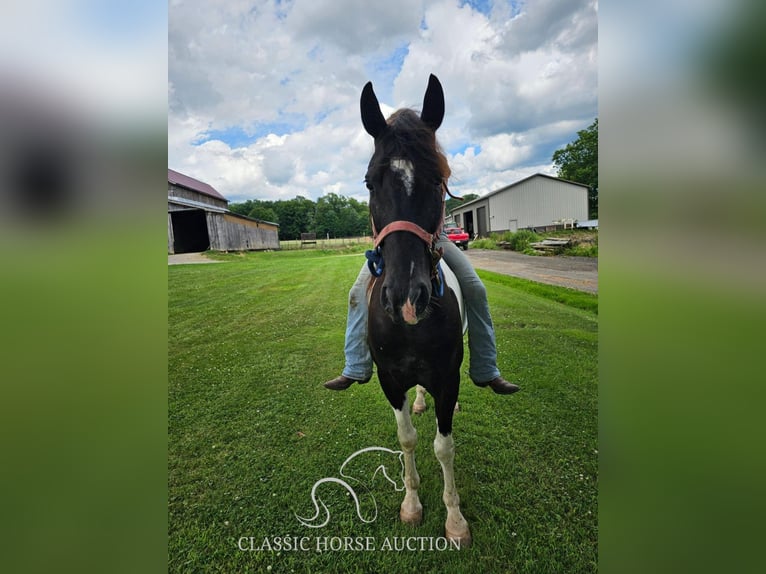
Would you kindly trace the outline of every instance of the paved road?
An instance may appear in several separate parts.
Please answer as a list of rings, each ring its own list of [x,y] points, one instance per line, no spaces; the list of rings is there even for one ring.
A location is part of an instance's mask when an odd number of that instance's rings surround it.
[[[592,293],[598,293],[598,258],[555,256],[557,257],[529,256],[507,250],[469,250],[465,252],[475,268],[496,272],[544,283],[571,288]]]

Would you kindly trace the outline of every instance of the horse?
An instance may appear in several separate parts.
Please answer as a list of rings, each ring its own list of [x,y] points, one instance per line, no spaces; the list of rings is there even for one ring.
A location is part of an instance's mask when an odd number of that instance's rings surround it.
[[[443,87],[433,73],[429,78],[420,115],[409,109],[399,109],[385,120],[371,82],[364,85],[360,100],[361,119],[365,130],[374,140],[374,152],[369,162],[365,182],[370,194],[369,207],[374,237],[374,250],[367,254],[373,277],[369,288],[368,343],[382,389],[395,414],[398,438],[404,455],[405,475],[405,496],[400,508],[400,520],[415,526],[421,522],[423,509],[417,493],[420,482],[414,459],[417,436],[408,408],[407,390],[421,384],[434,399],[437,424],[434,450],[442,468],[444,484],[443,499],[447,512],[445,536],[463,548],[471,543],[470,529],[460,509],[454,474],[453,410],[457,401],[463,355],[462,325],[457,298],[451,289],[445,287],[435,244],[441,229],[449,167],[434,135],[442,122],[445,110]]]

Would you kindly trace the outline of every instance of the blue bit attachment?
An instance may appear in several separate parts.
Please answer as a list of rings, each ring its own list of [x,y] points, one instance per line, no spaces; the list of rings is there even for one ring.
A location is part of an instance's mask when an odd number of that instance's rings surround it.
[[[365,256],[367,259],[367,264],[370,271],[373,276],[378,277],[383,273],[384,267],[384,262],[382,254],[379,248],[374,249],[376,250],[368,250],[365,252]]]

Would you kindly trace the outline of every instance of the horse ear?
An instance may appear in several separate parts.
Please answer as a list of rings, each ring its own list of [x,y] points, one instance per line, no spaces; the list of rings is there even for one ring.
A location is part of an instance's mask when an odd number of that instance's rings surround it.
[[[443,89],[438,79],[435,75],[431,74],[429,80],[424,98],[421,116],[421,120],[435,131],[438,129],[442,122],[445,111],[445,105]]]
[[[381,134],[386,127],[386,121],[380,109],[379,103],[372,86],[372,82],[368,82],[364,87],[361,95],[360,104],[362,122],[367,133],[376,138]]]

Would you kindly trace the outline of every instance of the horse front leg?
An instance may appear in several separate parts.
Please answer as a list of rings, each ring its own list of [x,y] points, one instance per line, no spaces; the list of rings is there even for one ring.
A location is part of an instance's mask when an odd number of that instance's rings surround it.
[[[437,431],[434,443],[434,452],[442,467],[444,484],[443,501],[447,510],[447,518],[445,524],[445,534],[447,539],[456,541],[461,547],[468,547],[471,543],[471,533],[467,522],[460,511],[460,500],[455,483],[454,470],[454,459],[455,451],[454,440],[451,432],[452,428],[452,417],[455,404],[454,400],[447,400],[442,396],[437,401]]]
[[[434,443],[434,451],[442,467],[444,482],[443,501],[447,510],[447,519],[445,525],[445,531],[447,539],[457,541],[461,548],[469,546],[471,542],[471,536],[469,527],[459,508],[460,500],[454,480],[454,441],[451,434],[444,435],[437,431]]]
[[[416,469],[414,453],[417,442],[417,432],[411,421],[407,397],[405,393],[401,409],[394,408],[398,429],[397,433],[404,456],[405,472],[405,484],[406,494],[400,508],[400,518],[403,522],[413,525],[419,525],[422,519],[422,505],[419,499],[417,491],[420,483],[420,479]]]

